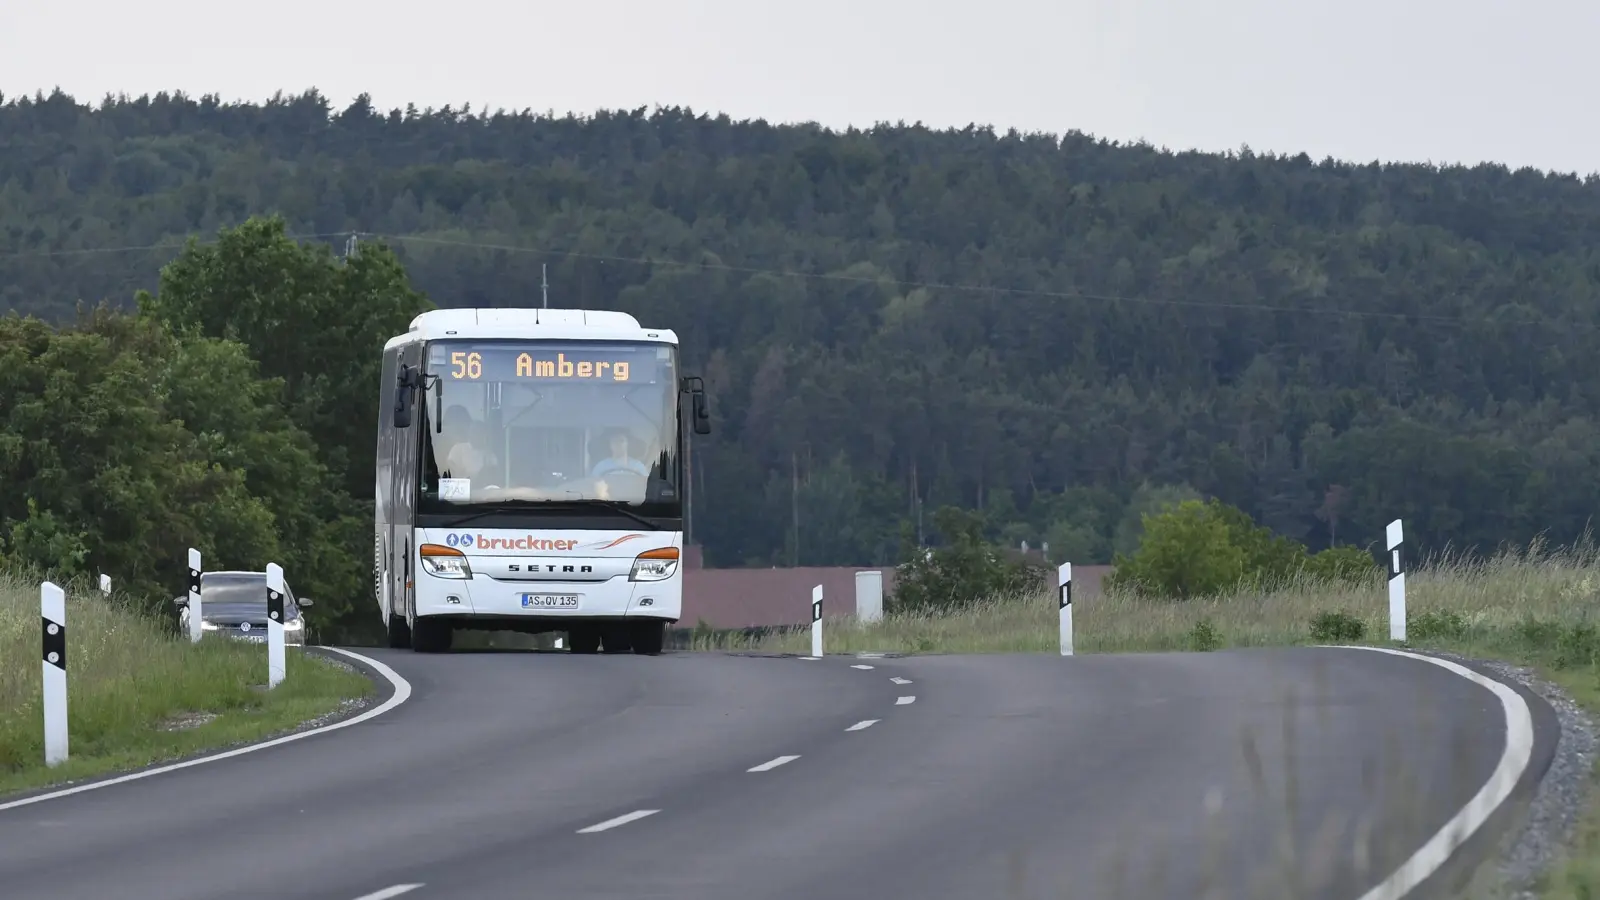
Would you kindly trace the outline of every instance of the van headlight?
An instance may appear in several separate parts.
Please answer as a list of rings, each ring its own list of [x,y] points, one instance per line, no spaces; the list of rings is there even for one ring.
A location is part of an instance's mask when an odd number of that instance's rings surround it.
[[[629,578],[635,582],[650,582],[663,580],[671,577],[677,570],[679,559],[679,550],[676,546],[645,551],[638,555],[634,561]]]
[[[421,544],[418,550],[423,568],[428,574],[442,578],[462,580],[472,578],[472,571],[464,554],[458,549],[436,544]]]

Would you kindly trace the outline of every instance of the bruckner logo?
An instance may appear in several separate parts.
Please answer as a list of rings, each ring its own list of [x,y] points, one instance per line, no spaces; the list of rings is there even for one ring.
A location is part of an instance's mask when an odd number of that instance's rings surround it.
[[[575,539],[544,538],[527,535],[516,537],[466,533],[448,533],[444,540],[448,546],[466,549],[524,551],[568,551],[579,548],[579,541]],[[603,540],[584,545],[580,549],[599,550],[610,549],[624,543],[644,537],[643,534],[634,533],[610,540]]]
[[[501,537],[478,534],[451,534],[446,537],[446,543],[451,546],[484,550],[520,550],[547,551],[552,550],[563,551],[573,549],[577,544],[577,540],[542,538],[530,536],[512,537]]]

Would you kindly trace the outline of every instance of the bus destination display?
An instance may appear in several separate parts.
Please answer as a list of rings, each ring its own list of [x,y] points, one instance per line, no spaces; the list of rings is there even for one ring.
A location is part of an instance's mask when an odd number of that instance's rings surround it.
[[[451,348],[445,360],[442,353],[435,357],[433,371],[447,379],[462,381],[562,381],[622,383],[650,382],[652,369],[650,356],[632,348],[525,348],[503,347]]]

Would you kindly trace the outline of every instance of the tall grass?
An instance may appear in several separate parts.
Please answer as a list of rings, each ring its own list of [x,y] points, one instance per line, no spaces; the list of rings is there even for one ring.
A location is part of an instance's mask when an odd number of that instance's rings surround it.
[[[1537,543],[1525,548],[1508,548],[1484,559],[1449,553],[1426,559],[1407,575],[1408,639],[1414,643],[1439,642],[1531,650],[1548,641],[1580,642],[1568,650],[1580,653],[1592,646],[1586,630],[1600,612],[1600,548],[1589,543],[1554,549]],[[1335,583],[1303,577],[1272,591],[1247,591],[1181,602],[1114,591],[1074,597],[1075,653],[1194,650],[1330,642],[1313,631],[1313,621],[1325,614],[1342,614],[1358,622],[1364,640],[1387,640],[1389,628],[1385,573],[1377,570],[1361,583]],[[827,652],[968,653],[1057,652],[1058,612],[1054,589],[1033,594],[980,599],[935,615],[891,611],[880,623],[862,624],[849,615],[824,621]],[[801,630],[750,641],[704,641],[702,647],[800,653],[809,652],[809,632]]]
[[[17,573],[0,573],[0,792],[154,761],[264,735],[335,710],[344,700],[369,694],[373,687],[365,677],[290,649],[284,683],[270,693],[262,690],[267,675],[265,647],[217,639],[191,644],[173,634],[131,598],[114,594],[110,599],[85,581],[66,584],[69,748],[71,757],[65,766],[43,771],[41,628],[38,582]]]

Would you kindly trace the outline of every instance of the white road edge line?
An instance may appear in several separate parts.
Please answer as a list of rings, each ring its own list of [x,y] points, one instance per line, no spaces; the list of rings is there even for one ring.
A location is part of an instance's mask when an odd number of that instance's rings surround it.
[[[905,685],[913,683],[912,680],[899,677],[891,677],[891,682],[898,685]]]
[[[602,832],[649,816],[661,811],[659,810],[636,810],[636,811],[601,822],[583,829],[579,829],[577,833],[582,834]]]
[[[1478,684],[1496,695],[1503,708],[1506,724],[1505,747],[1497,766],[1476,795],[1388,877],[1361,896],[1358,900],[1400,900],[1445,864],[1456,848],[1472,836],[1510,795],[1530,764],[1534,737],[1531,711],[1522,696],[1508,686],[1452,661],[1395,649],[1350,645],[1333,649],[1356,649],[1390,654],[1431,663]]]
[[[913,694],[913,696],[902,696],[897,698],[896,705],[908,705],[915,702],[916,698]]]
[[[862,730],[880,721],[876,719],[870,719],[861,721],[845,729],[848,732]]]
[[[769,771],[800,758],[797,754],[781,756],[762,764],[747,769],[747,771],[752,773]]]
[[[390,711],[407,701],[413,692],[410,683],[385,664],[361,654],[335,647],[317,647],[356,659],[370,666],[394,687],[392,695],[380,705],[351,718],[266,741],[202,757],[8,802],[0,802],[0,812],[29,805],[154,776],[206,763],[234,757],[359,724]]]
[[[421,882],[413,884],[404,884],[396,885],[356,898],[356,900],[389,900],[424,886]]]
[[[859,670],[870,670],[875,667],[871,665],[861,664],[856,664],[851,666],[851,668]]]

